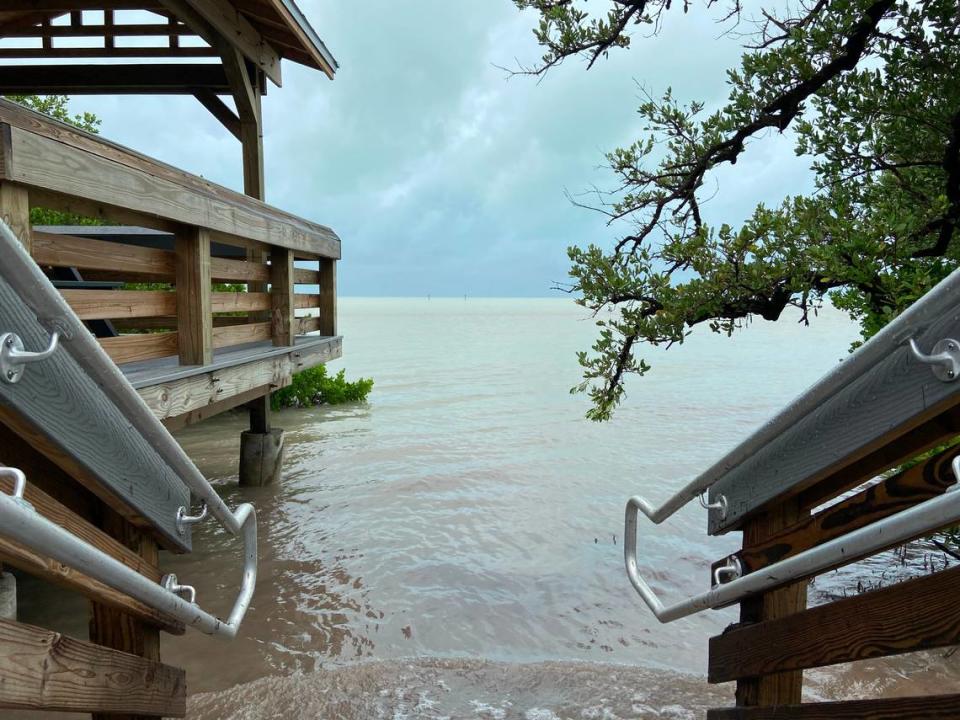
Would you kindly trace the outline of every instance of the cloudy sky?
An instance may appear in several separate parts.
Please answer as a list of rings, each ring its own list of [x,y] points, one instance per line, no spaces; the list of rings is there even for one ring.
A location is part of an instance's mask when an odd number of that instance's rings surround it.
[[[336,229],[344,242],[339,284],[343,295],[418,296],[547,296],[555,283],[566,280],[568,244],[608,243],[625,228],[607,228],[602,216],[572,206],[563,193],[610,185],[611,177],[602,167],[604,152],[639,137],[638,84],[657,95],[670,86],[677,97],[718,104],[726,97],[725,69],[736,64],[741,48],[699,5],[688,15],[672,11],[658,37],[635,36],[632,50],[616,53],[587,72],[582,62],[570,61],[538,83],[530,77],[507,78],[499,66],[533,62],[541,53],[531,34],[537,16],[517,11],[511,0],[299,0],[300,6],[341,64],[335,81],[287,61],[283,89],[272,88],[264,100],[267,201]],[[103,135],[230,187],[241,189],[240,146],[194,99],[185,97],[77,97],[72,108],[93,110],[103,119]],[[758,199],[773,202],[808,185],[808,174],[784,139],[774,137],[754,145],[735,170],[723,172],[707,213],[712,220],[737,222]]]

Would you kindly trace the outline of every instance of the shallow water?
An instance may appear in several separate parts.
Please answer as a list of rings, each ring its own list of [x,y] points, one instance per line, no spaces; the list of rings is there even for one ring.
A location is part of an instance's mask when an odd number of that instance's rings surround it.
[[[187,668],[193,717],[491,717],[545,719],[556,717],[695,717],[703,707],[729,702],[730,688],[710,689],[705,682],[707,639],[734,620],[734,610],[708,612],[664,626],[657,623],[630,587],[623,572],[621,543],[623,503],[634,492],[662,501],[845,355],[856,329],[841,315],[828,310],[807,329],[793,322],[759,323],[731,339],[697,331],[683,348],[646,354],[654,368],[646,378],[631,380],[627,402],[610,424],[585,421],[586,400],[566,392],[579,378],[574,353],[592,342],[593,324],[568,300],[344,299],[340,308],[345,358],[332,366],[377,381],[369,404],[280,412],[274,424],[287,430],[285,477],[277,487],[241,491],[236,484],[236,460],[244,416],[229,414],[177,434],[186,449],[232,504],[248,499],[257,505],[260,521],[260,578],[252,607],[236,641],[228,645],[195,633],[163,641],[163,660]],[[737,547],[739,536],[707,538],[704,510],[690,506],[659,528],[643,527],[643,564],[657,591],[671,599],[705,589],[709,564]],[[920,685],[960,687],[952,660],[933,654],[809,674],[810,697],[903,693]],[[236,546],[207,522],[194,534],[194,554],[164,559],[165,568],[196,587],[206,608],[226,612],[234,595],[240,566]],[[811,599],[855,592],[858,578],[850,571],[819,578]],[[889,554],[865,564],[866,575],[888,581],[918,565],[898,566]]]

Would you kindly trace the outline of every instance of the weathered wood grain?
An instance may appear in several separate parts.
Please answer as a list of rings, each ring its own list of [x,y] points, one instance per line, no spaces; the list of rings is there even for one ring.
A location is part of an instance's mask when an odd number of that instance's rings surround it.
[[[320,259],[319,267],[320,282],[319,286],[320,302],[319,307],[320,331],[322,335],[331,336],[337,336],[337,295],[336,272],[336,261],[327,259]]]
[[[171,381],[140,388],[138,392],[156,416],[161,420],[176,417],[224,399],[239,395],[255,388],[267,387],[274,389],[288,385],[293,373],[304,368],[327,362],[340,356],[341,342],[339,338],[332,338],[315,343],[306,348],[298,348],[288,353]]]
[[[0,181],[0,216],[28,251],[32,252],[32,228],[29,216],[29,195],[26,187],[5,181]]]
[[[210,256],[210,236],[204,229],[192,228],[177,235],[175,240],[176,276],[177,345],[180,362],[185,365],[205,365],[211,363],[213,350],[212,327],[212,306]],[[149,313],[153,315],[160,315],[169,313]]]
[[[84,468],[84,479],[96,478],[95,487],[90,488],[96,495],[109,497],[154,525],[174,547],[189,549],[189,535],[180,536],[174,524],[178,507],[189,505],[189,492],[145,438],[130,426],[129,422],[66,349],[61,349],[43,362],[33,363],[17,384],[0,384],[0,403],[10,414],[26,418],[49,442]],[[19,335],[28,349],[45,348],[49,332],[39,325],[34,313],[25,306],[8,283],[0,279],[0,326]]]
[[[803,680],[802,671],[793,670],[737,680],[735,697],[738,706],[797,704],[801,701]],[[742,623],[753,623],[780,620],[801,611],[807,606],[806,582],[797,582],[744,600],[740,605],[740,619]],[[748,549],[764,544],[772,536],[798,521],[806,514],[800,509],[796,499],[792,499],[751,520],[743,530],[743,548]]]
[[[708,670],[709,681],[715,683],[785,671],[810,668],[960,644],[960,616],[956,609],[956,598],[960,590],[960,566],[934,574],[834,602],[779,619],[734,628],[710,640]]]
[[[960,454],[960,447],[955,447],[933,456],[799,522],[788,527],[764,541],[736,553],[745,574],[759,570],[771,564],[875,522],[939,495],[957,482],[950,467],[953,458]],[[725,558],[713,566],[725,563]],[[851,560],[845,559],[843,565]]]
[[[294,305],[295,309],[318,309],[323,301],[323,296],[318,294],[302,294],[298,293],[294,295]]]
[[[101,345],[114,362],[118,364],[165,357],[178,354],[178,337],[176,332],[162,333],[134,334],[98,339]]]
[[[214,328],[214,348],[221,348],[251,342],[255,342],[263,340],[269,340],[271,336],[271,322],[266,322],[233,325]]]
[[[294,282],[299,285],[320,285],[320,273],[315,270],[300,268],[295,268],[294,273]]]
[[[707,720],[956,720],[960,715],[960,694],[874,699],[798,704],[767,707],[710,709],[707,714]]]
[[[271,262],[271,333],[273,345],[279,347],[294,345],[295,332],[293,325],[295,319],[294,310],[301,296],[294,294],[294,255],[290,250],[282,248],[271,248],[270,254]]]
[[[710,498],[725,494],[729,505],[727,517],[722,520],[718,511],[710,511],[709,530],[713,534],[737,528],[745,518],[775,499],[781,500],[799,493],[905,434],[960,402],[960,383],[943,383],[935,378],[929,366],[917,361],[906,346],[901,346],[873,369],[852,382],[717,482],[711,490]],[[924,330],[918,341],[921,347],[929,350],[940,338],[960,336],[960,316],[952,313],[941,317]]]
[[[90,269],[149,276],[153,278],[173,279],[175,271],[174,253],[169,251],[65,235],[34,231],[34,258],[39,265],[74,267],[83,270]]]
[[[294,325],[296,335],[303,335],[311,332],[315,332],[319,331],[321,323],[320,319],[317,317],[302,317],[300,318],[296,318]]]
[[[10,108],[8,103],[0,100],[0,120],[10,122],[10,152],[12,156],[12,179],[28,186],[108,205],[182,224],[207,228],[242,238],[315,253],[327,257],[340,257],[340,240],[332,230],[282,212],[263,203],[217,186],[98,139]]]
[[[134,713],[157,716],[184,717],[186,708],[186,681],[184,671],[132,655],[78,640],[41,628],[0,620],[0,706],[4,708],[52,711]]]
[[[83,320],[131,318],[159,316],[175,314],[177,309],[177,295],[169,291],[143,291],[64,289],[61,293],[78,317]]]
[[[239,281],[243,282],[256,281],[265,282],[269,280],[269,267],[263,263],[215,257],[211,259],[211,276],[214,281]]]
[[[213,292],[212,297],[212,306],[213,312],[245,312],[269,310],[271,306],[271,297],[269,293],[255,292]]]

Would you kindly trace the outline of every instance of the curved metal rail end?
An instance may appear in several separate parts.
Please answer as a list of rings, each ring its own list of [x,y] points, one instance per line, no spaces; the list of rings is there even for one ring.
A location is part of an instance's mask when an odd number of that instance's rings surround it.
[[[625,511],[624,556],[627,575],[632,585],[660,623],[667,623],[711,607],[711,602],[704,596],[697,596],[675,605],[665,606],[639,573],[637,562],[637,538],[639,513],[641,512],[656,523],[655,510],[642,496],[633,496],[627,502]]]
[[[243,572],[239,590],[228,618],[224,621],[200,608],[195,602],[195,592],[192,587],[179,584],[175,576],[168,575],[158,584],[42,516],[22,498],[27,479],[17,468],[0,467],[0,474],[12,477],[16,486],[12,495],[0,491],[0,526],[2,534],[43,554],[68,567],[79,569],[86,575],[118,591],[126,594],[168,616],[208,634],[233,639],[236,635],[253,598],[257,577],[257,533],[255,508],[250,504],[241,504],[230,516],[243,540]]]

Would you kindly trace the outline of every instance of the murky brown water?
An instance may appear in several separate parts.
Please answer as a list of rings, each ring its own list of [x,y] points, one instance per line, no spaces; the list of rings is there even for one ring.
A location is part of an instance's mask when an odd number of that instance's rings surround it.
[[[707,639],[734,619],[733,611],[709,612],[664,626],[656,622],[630,587],[622,569],[621,527],[624,501],[635,492],[663,500],[844,355],[855,331],[843,317],[829,312],[806,330],[791,323],[759,324],[732,340],[697,334],[684,349],[652,355],[653,373],[631,384],[627,404],[613,422],[601,426],[583,420],[585,401],[566,392],[579,376],[573,352],[590,344],[593,326],[566,300],[344,300],[341,307],[346,359],[336,365],[376,379],[369,405],[284,411],[274,423],[287,429],[286,477],[278,487],[241,491],[235,484],[241,415],[224,416],[178,434],[182,443],[231,504],[252,500],[260,516],[260,577],[253,605],[237,640],[229,644],[194,633],[164,640],[163,660],[187,668],[192,717],[453,718],[699,718],[704,707],[730,702],[730,688],[709,688],[705,681]],[[658,592],[670,600],[706,587],[710,563],[735,548],[739,537],[707,538],[704,510],[690,506],[659,528],[643,527],[644,564]],[[934,653],[808,673],[809,697],[863,696],[960,689],[960,671],[953,659]],[[225,613],[235,593],[239,564],[236,546],[206,523],[195,534],[193,555],[165,558],[165,568],[197,587],[200,603]],[[886,583],[924,569],[921,547],[905,566],[884,555],[856,570],[819,578],[811,593],[813,599],[855,592],[862,577]]]

